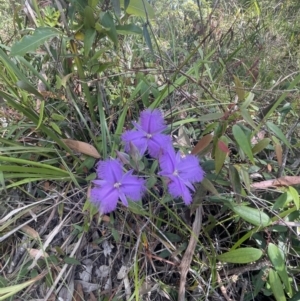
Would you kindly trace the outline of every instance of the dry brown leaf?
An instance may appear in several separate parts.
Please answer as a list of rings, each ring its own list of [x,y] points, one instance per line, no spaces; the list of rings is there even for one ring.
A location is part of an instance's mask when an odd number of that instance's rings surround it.
[[[191,152],[191,154],[195,155],[199,154],[202,150],[208,146],[212,140],[213,136],[210,134],[203,136],[198,142]]]
[[[76,285],[76,289],[75,287],[74,294],[72,300],[73,301],[80,301],[84,300],[84,294],[82,289],[82,285],[81,284],[77,282]]]
[[[30,248],[27,249],[27,250],[29,254],[32,258],[36,258],[36,256],[40,255],[39,258],[45,258],[50,256],[45,252],[42,252],[41,250]]]
[[[24,225],[21,229],[21,231],[22,231],[29,236],[34,239],[38,239],[39,237],[39,236],[38,232],[29,226],[28,225]]]
[[[90,296],[89,301],[97,301],[97,299],[93,293],[91,291],[89,295]]]
[[[277,159],[277,161],[280,167],[282,164],[282,148],[281,144],[276,144],[275,147],[275,151]]]
[[[251,188],[262,189],[269,188],[267,187],[288,186],[296,185],[300,184],[300,176],[284,176],[286,177],[281,177],[276,179],[263,181],[262,182],[258,182],[251,184]]]
[[[85,142],[69,139],[61,139],[68,147],[76,152],[79,152],[88,155],[97,159],[101,158],[99,153],[94,146],[91,145]]]

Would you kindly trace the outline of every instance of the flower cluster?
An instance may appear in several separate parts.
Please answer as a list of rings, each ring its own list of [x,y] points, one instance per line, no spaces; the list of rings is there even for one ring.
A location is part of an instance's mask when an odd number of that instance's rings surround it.
[[[204,172],[200,166],[197,157],[193,155],[183,155],[179,152],[175,153],[170,136],[161,133],[167,128],[160,110],[156,109],[152,111],[148,109],[141,113],[139,123],[133,122],[135,129],[127,131],[121,137],[125,145],[125,151],[129,153],[133,146],[138,152],[141,157],[147,152],[153,158],[158,160],[160,168],[158,175],[163,177],[167,180],[168,190],[171,196],[175,198],[181,197],[187,206],[192,202],[191,190],[194,191],[193,183],[202,181],[204,177]],[[125,206],[128,206],[128,198],[133,201],[139,201],[146,190],[144,178],[133,175],[133,169],[126,172],[123,171],[123,163],[118,159],[107,159],[109,160],[99,162],[97,166],[97,179],[92,182],[96,185],[91,189],[90,200],[99,208],[100,214],[108,213],[116,209],[119,198]]]

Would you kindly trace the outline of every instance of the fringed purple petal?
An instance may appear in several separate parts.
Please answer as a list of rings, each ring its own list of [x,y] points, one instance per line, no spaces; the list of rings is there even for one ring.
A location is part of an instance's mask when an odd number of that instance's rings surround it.
[[[122,140],[125,144],[125,151],[128,152],[130,151],[130,142],[136,146],[142,156],[146,152],[147,146],[147,138],[145,133],[141,131],[132,130],[130,131],[126,131],[121,137]]]
[[[187,205],[191,204],[192,200],[192,198],[191,194],[189,190],[181,179],[177,177],[173,177],[171,182],[169,183],[168,188],[170,195],[174,197],[182,197],[183,200],[186,205]]]
[[[159,160],[160,167],[161,171],[159,174],[164,176],[171,175],[173,174],[176,169],[176,157],[175,150],[172,148],[174,147],[168,147],[168,148],[164,150],[162,155],[160,155]]]
[[[154,109],[152,112],[150,109],[146,109],[148,110],[143,111],[140,116],[140,123],[143,130],[149,134],[160,133],[164,130],[165,130],[167,126],[165,124],[162,113],[159,109]]]
[[[128,171],[123,177],[121,185],[119,189],[123,193],[133,201],[137,201],[141,199],[146,189],[145,184],[145,180],[136,176],[132,176],[132,171]]]
[[[100,213],[103,214],[111,212],[115,210],[117,206],[118,199],[119,197],[117,189],[112,186],[108,184],[106,184],[99,188],[100,187],[95,187],[91,189],[90,198],[92,203],[96,205],[99,209]]]
[[[156,158],[163,154],[164,151],[163,150],[169,147],[172,147],[171,137],[163,134],[155,134],[150,138],[148,140],[148,151],[151,157]]]
[[[122,177],[123,174],[122,165],[119,160],[113,159],[107,159],[109,160],[99,162],[98,166],[97,167],[97,175],[100,179],[104,179],[108,182],[115,183],[120,181]]]
[[[203,180],[204,176],[204,172],[199,163],[199,161],[197,157],[193,155],[188,155],[181,157],[180,161],[177,165],[177,169],[181,178],[185,180],[189,181],[193,183],[196,182],[200,182]]]

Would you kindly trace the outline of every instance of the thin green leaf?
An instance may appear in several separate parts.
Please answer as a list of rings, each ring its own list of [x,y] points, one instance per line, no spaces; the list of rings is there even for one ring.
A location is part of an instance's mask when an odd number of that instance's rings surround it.
[[[217,259],[223,262],[235,263],[239,264],[243,264],[257,261],[258,260],[262,257],[263,253],[260,249],[253,248],[249,247],[250,248],[241,248],[227,252],[217,256]]]
[[[241,193],[242,189],[241,182],[239,174],[237,170],[234,166],[230,164],[229,167],[229,175],[233,190],[235,193],[238,201],[240,201]]]
[[[26,81],[18,81],[16,84],[18,87],[30,93],[35,95],[36,96],[41,99],[44,99],[44,97],[30,84]]]
[[[253,154],[259,153],[260,152],[266,148],[269,144],[271,140],[270,138],[265,138],[261,140],[257,143],[257,144],[253,146],[252,151]]]
[[[117,46],[118,48],[118,38],[116,29],[114,21],[111,14],[109,12],[105,12],[101,20],[101,25],[108,29],[105,34],[112,40],[116,48]]]
[[[23,56],[27,53],[32,51],[33,52],[46,41],[51,38],[59,36],[61,33],[60,31],[54,28],[48,27],[40,27],[36,29],[32,35],[23,37],[20,41],[16,42],[11,48],[11,56],[14,56],[18,55]]]
[[[84,37],[84,53],[85,57],[88,57],[96,36],[96,30],[94,28],[90,28],[86,30]]]
[[[299,199],[299,195],[297,190],[291,186],[289,186],[288,191],[288,192],[291,196],[297,209],[298,211],[300,206]]]
[[[243,101],[245,98],[245,91],[243,86],[241,82],[237,76],[233,75],[235,84],[235,89],[238,96],[238,100],[241,101]]]
[[[215,159],[215,169],[217,175],[221,170],[223,166],[228,153],[226,150],[228,143],[227,138],[224,136],[223,136],[218,139],[215,149],[214,157]]]
[[[128,24],[124,25],[117,25],[116,27],[117,33],[125,35],[130,34],[136,34],[141,35],[143,32],[143,30],[138,26],[134,24]]]
[[[286,301],[286,300],[283,289],[282,284],[278,275],[277,272],[272,269],[270,269],[269,272],[269,276],[268,278],[270,286],[276,300],[277,301]]]
[[[144,24],[143,27],[143,35],[147,45],[152,54],[154,53],[153,50],[152,44],[149,32],[147,26],[147,24]]]
[[[292,294],[292,289],[287,272],[284,259],[282,256],[282,253],[276,245],[272,243],[269,243],[268,248],[268,255],[274,267],[281,279],[281,280],[285,286],[285,289],[287,293],[288,293],[291,298]]]
[[[209,113],[211,114],[206,114],[199,117],[199,121],[207,121],[218,120],[222,118],[223,116],[224,118],[224,113]]]
[[[257,209],[242,205],[232,205],[231,209],[244,220],[256,226],[260,226],[265,227],[269,225],[271,221],[270,217],[265,213]]]
[[[232,132],[235,139],[239,146],[244,152],[248,157],[253,164],[254,164],[254,157],[253,157],[251,145],[249,139],[239,125],[234,125],[232,129]]]
[[[267,122],[266,124],[269,129],[282,141],[284,142],[286,146],[291,147],[290,144],[285,136],[281,130],[278,126],[271,122]]]
[[[84,25],[86,29],[94,28],[95,24],[94,12],[93,8],[87,5],[86,5],[84,9]]]
[[[146,0],[130,0],[129,3],[126,9],[126,13],[137,16],[142,17],[146,17],[146,13],[147,12],[147,14],[148,18],[153,19],[154,19],[155,15],[153,8],[150,5]],[[125,0],[126,3],[124,4],[124,0],[121,0],[120,3],[123,8],[128,2]],[[147,11],[145,13],[145,8],[146,10]]]
[[[41,104],[39,110],[40,112],[39,119],[36,129],[37,131],[43,122],[44,113],[45,101],[43,101],[45,100],[41,101]]]

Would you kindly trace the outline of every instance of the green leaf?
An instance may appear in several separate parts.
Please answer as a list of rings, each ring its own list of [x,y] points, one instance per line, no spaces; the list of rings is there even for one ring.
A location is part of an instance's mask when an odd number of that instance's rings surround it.
[[[274,210],[280,209],[283,208],[286,203],[288,199],[288,195],[287,192],[285,192],[281,194],[276,200],[272,208]]]
[[[220,137],[216,144],[214,158],[215,156],[215,168],[216,174],[218,174],[222,168],[223,166],[228,153],[226,150],[228,144],[227,139],[225,136],[221,136],[223,137]]]
[[[253,118],[249,113],[247,109],[240,109],[241,114],[244,120],[255,130],[257,130],[257,128],[253,120]]]
[[[247,248],[241,248],[227,252],[217,256],[217,259],[223,262],[242,264],[248,263],[256,261],[260,259],[263,254],[263,252],[259,249],[249,247]]]
[[[94,12],[92,8],[91,7],[87,5],[86,7],[85,5],[84,12],[84,24],[86,29],[94,28],[95,24]]]
[[[119,17],[120,17],[121,13],[120,0],[111,0],[115,14]]]
[[[232,128],[232,132],[235,139],[239,146],[244,152],[248,157],[253,164],[254,164],[254,156],[253,158],[252,150],[249,138],[246,136],[244,132],[239,125],[234,125]]]
[[[224,113],[209,113],[211,114],[201,115],[203,116],[199,117],[199,121],[205,121],[218,120],[223,117],[224,117]]]
[[[257,143],[257,144],[253,146],[252,151],[253,154],[259,153],[260,152],[266,148],[269,144],[271,140],[270,138],[265,138],[261,140]]]
[[[238,215],[246,221],[256,226],[261,226],[265,227],[269,225],[271,221],[270,217],[265,213],[257,209],[242,205],[231,205],[231,209]]]
[[[214,158],[215,156],[215,170],[217,174],[219,173],[223,166],[226,158],[228,154],[227,149],[228,142],[226,137],[225,136],[221,136],[223,137],[220,137],[216,144]]]
[[[290,144],[283,133],[279,127],[271,122],[267,122],[266,124],[269,129],[282,141],[284,142],[286,146],[291,147]]]
[[[232,185],[233,190],[235,193],[238,200],[240,201],[240,197],[242,189],[241,182],[239,174],[237,170],[234,166],[230,164],[229,167],[229,173],[230,181]]]
[[[245,91],[243,86],[241,82],[237,76],[233,75],[235,84],[235,89],[238,96],[238,100],[241,101],[243,101],[245,98]]]
[[[93,44],[96,36],[96,30],[94,28],[90,28],[86,30],[84,37],[84,53],[86,57],[88,57]]]
[[[75,265],[81,265],[81,262],[78,260],[72,257],[67,256],[65,257],[64,258],[64,262],[68,264]]]
[[[137,34],[141,35],[143,33],[142,29],[138,26],[134,24],[128,24],[124,25],[120,25],[116,26],[117,33],[125,35],[128,34]]]
[[[54,28],[46,27],[40,27],[35,30],[33,34],[24,37],[19,41],[14,44],[11,48],[11,56],[15,56],[18,55],[23,56],[27,53],[31,51],[33,52],[46,41],[50,38],[60,36],[61,32]]]
[[[126,10],[126,13],[137,16],[144,17],[148,16],[148,18],[153,19],[154,19],[155,15],[153,8],[152,8],[148,2],[149,1],[141,0],[130,0]],[[124,8],[124,0],[121,0],[120,2],[122,7]],[[125,1],[127,5],[127,1],[125,0]],[[145,11],[146,8],[146,13]],[[146,14],[147,11],[147,16]]]
[[[148,31],[147,24],[144,24],[143,27],[143,35],[147,45],[152,54],[153,54],[153,49],[151,40],[150,35]]]
[[[117,33],[114,21],[111,14],[108,12],[106,12],[103,16],[101,20],[101,25],[108,29],[109,29],[106,33],[107,36],[112,40],[116,47],[118,46],[118,42]]]
[[[284,259],[278,247],[272,243],[269,243],[268,248],[268,255],[274,267],[281,279],[285,287],[286,292],[288,293],[291,298],[292,294],[292,289],[287,272]]]
[[[38,124],[37,125],[36,129],[37,131],[43,122],[45,102],[44,100],[40,102],[42,103],[41,104],[39,110],[40,111]]]
[[[16,84],[18,87],[30,93],[35,95],[36,96],[41,99],[44,99],[43,95],[38,92],[31,84],[25,81],[21,81],[23,80],[19,81]]]
[[[269,272],[269,278],[268,276],[270,286],[276,300],[277,301],[286,301],[286,300],[282,286],[282,284],[278,275],[277,272],[272,269],[270,269]]]
[[[49,125],[55,130],[55,131],[61,135],[62,135],[61,131],[59,127],[56,123],[52,122],[51,121]]]
[[[129,205],[128,207],[129,209],[132,213],[137,214],[143,216],[148,216],[148,213],[139,202],[128,201],[128,205]]]
[[[296,189],[291,186],[289,186],[288,191],[289,194],[291,195],[297,209],[298,211],[299,209],[299,205],[300,207],[299,200],[299,195]]]

